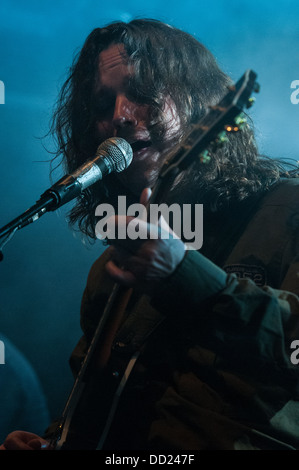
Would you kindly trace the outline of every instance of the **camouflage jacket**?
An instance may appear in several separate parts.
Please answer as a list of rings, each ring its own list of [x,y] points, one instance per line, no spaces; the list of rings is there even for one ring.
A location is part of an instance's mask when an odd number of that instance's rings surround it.
[[[175,272],[163,285],[155,298],[133,294],[127,309],[126,318],[114,339],[113,354],[124,361],[138,351],[139,355],[120,398],[114,418],[103,447],[107,449],[166,449],[170,450],[277,449],[299,448],[299,366],[296,354],[299,344],[299,179],[288,179],[277,184],[259,200],[222,217],[220,224],[205,229],[202,252],[189,251]],[[70,361],[73,372],[77,373],[112,286],[112,282],[105,273],[106,252],[92,266],[82,301],[81,324],[84,334],[74,351]],[[117,377],[113,356],[103,382],[109,374]]]

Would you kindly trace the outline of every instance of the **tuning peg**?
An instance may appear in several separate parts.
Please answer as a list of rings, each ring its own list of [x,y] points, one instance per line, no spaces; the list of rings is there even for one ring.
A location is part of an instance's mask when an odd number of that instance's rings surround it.
[[[217,139],[216,138],[216,143],[217,145],[222,144],[223,144],[229,140],[227,135],[225,131],[223,131],[219,133]]]
[[[235,119],[235,123],[237,126],[239,130],[241,130],[246,126],[247,122],[247,120],[245,114],[241,112]]]
[[[208,150],[204,150],[199,156],[201,164],[202,163],[209,163],[209,162],[211,158],[210,154],[209,154]]]
[[[255,82],[254,87],[253,89],[255,93],[259,93],[260,91],[260,84],[257,82]]]
[[[236,115],[235,122],[238,126],[239,125],[247,122],[245,114],[241,112],[237,117]]]
[[[249,97],[246,107],[249,108],[254,104],[255,100],[254,96],[253,98],[252,96],[250,99]]]

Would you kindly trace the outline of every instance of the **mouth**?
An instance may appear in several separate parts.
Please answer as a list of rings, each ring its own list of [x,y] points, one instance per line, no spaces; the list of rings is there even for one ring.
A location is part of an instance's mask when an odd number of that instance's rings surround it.
[[[138,152],[151,146],[152,145],[151,141],[147,141],[140,140],[133,142],[131,145],[133,152]]]

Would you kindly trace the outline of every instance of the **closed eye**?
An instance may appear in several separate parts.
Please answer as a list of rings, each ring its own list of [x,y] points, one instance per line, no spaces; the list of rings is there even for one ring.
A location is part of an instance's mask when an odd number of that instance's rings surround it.
[[[115,97],[114,93],[111,92],[107,90],[108,91],[98,93],[95,97],[93,104],[93,113],[96,118],[97,119],[101,119],[105,117],[107,118],[110,114],[113,114],[113,112],[115,104]]]

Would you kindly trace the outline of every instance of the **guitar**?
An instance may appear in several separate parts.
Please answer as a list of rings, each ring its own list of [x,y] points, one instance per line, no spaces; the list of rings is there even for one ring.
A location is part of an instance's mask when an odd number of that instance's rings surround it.
[[[122,360],[113,368],[115,358],[112,352],[112,344],[116,333],[123,320],[124,311],[132,294],[132,289],[115,284],[110,295],[64,409],[51,441],[52,447],[56,450],[79,449],[100,449],[104,446],[106,438],[113,420],[120,396],[142,349],[134,350],[128,359]],[[177,176],[199,158],[202,164],[208,164],[211,157],[206,148],[211,144],[216,146],[224,144],[227,139],[227,134],[231,132],[239,132],[246,123],[245,115],[242,110],[251,106],[253,102],[252,93],[259,91],[255,72],[247,70],[237,83],[228,88],[228,92],[218,104],[210,107],[208,112],[191,130],[181,145],[165,162],[160,172],[157,183],[153,189],[149,204],[154,202],[161,201],[172,185]]]

